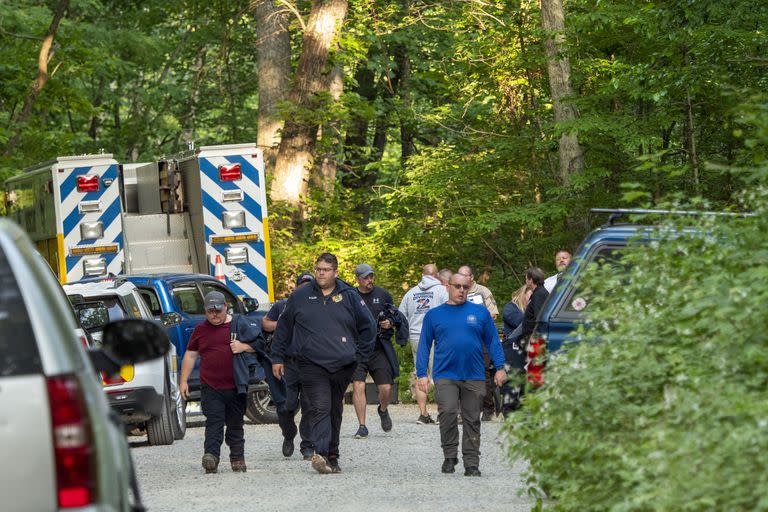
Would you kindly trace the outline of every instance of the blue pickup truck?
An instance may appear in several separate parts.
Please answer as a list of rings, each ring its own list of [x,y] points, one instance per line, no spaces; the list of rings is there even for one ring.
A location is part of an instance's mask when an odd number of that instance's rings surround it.
[[[231,311],[260,320],[267,312],[258,309],[258,302],[250,298],[241,300],[225,285],[210,275],[182,273],[120,275],[109,279],[129,281],[135,285],[155,318],[159,319],[162,314],[175,313],[180,316],[180,322],[166,328],[171,341],[176,348],[178,358],[177,365],[180,371],[181,362],[192,332],[197,324],[205,320],[203,297],[209,292],[214,290],[223,293]],[[249,387],[246,415],[254,423],[277,423],[277,413],[267,384],[264,380],[264,375],[259,375],[251,383]],[[196,413],[199,409],[199,374],[197,366],[189,379],[190,391],[190,401],[187,412]]]

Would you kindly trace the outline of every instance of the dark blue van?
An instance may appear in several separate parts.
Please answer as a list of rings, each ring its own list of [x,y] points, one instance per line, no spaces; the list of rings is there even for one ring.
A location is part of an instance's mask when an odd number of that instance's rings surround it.
[[[571,263],[542,307],[536,326],[528,345],[528,380],[535,386],[543,383],[543,371],[546,359],[545,354],[550,355],[567,348],[568,344],[579,343],[578,328],[586,323],[586,314],[589,304],[589,298],[583,294],[580,285],[580,279],[586,267],[593,262],[615,262],[619,260],[622,252],[629,243],[643,243],[655,238],[658,227],[651,224],[638,224],[625,222],[627,216],[649,215],[656,219],[667,216],[749,216],[753,214],[742,214],[714,212],[649,210],[627,209],[591,209],[593,213],[610,215],[607,223],[589,233],[574,253]],[[678,233],[699,231],[692,228],[684,228]]]

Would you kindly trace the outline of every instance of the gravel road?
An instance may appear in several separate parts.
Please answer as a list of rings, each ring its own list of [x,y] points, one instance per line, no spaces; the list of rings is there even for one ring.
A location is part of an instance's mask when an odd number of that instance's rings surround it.
[[[442,461],[438,427],[415,424],[419,409],[414,405],[394,405],[389,408],[395,427],[387,434],[381,430],[375,405],[367,408],[369,439],[353,439],[358,424],[352,406],[346,404],[341,434],[341,474],[321,475],[311,469],[310,463],[302,460],[297,447],[293,458],[285,459],[281,453],[282,438],[277,425],[246,425],[246,450],[247,474],[232,473],[228,461],[228,448],[224,445],[218,474],[206,475],[201,465],[204,430],[200,421],[190,424],[185,439],[170,446],[150,446],[132,437],[132,451],[145,503],[150,511],[308,511],[359,512],[436,510],[441,512],[494,511],[529,511],[533,502],[516,494],[522,484],[523,463],[511,464],[504,459],[498,433],[501,423],[495,421],[482,423],[481,465],[482,478],[464,477],[461,460],[455,474],[445,475],[440,472]]]

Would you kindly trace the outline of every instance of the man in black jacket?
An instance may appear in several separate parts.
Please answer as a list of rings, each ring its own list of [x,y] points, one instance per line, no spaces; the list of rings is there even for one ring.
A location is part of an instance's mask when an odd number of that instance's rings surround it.
[[[370,265],[363,263],[356,267],[355,274],[358,292],[378,324],[378,332],[373,352],[369,360],[360,362],[353,376],[353,402],[359,425],[355,438],[363,439],[368,437],[368,429],[365,422],[367,401],[365,389],[367,375],[371,374],[378,391],[379,404],[377,410],[383,432],[389,432],[392,428],[392,421],[387,408],[391,402],[394,378],[399,376],[399,362],[391,341],[395,328],[400,332],[408,333],[407,319],[393,305],[393,299],[387,290],[375,285],[375,271]]]
[[[526,272],[526,286],[532,293],[524,313],[522,328],[522,343],[527,346],[528,339],[533,332],[540,312],[543,305],[549,294],[544,285],[545,278],[542,270],[537,267],[531,267]]]
[[[312,459],[312,467],[321,474],[341,472],[338,462],[340,432],[343,410],[343,395],[359,362],[368,360],[373,349],[376,333],[376,324],[364,302],[356,290],[338,278],[338,260],[333,254],[323,253],[316,260],[315,281],[294,291],[289,297],[276,329],[272,345],[273,374],[278,378],[283,378],[285,357],[293,355],[299,368],[302,389],[310,405],[310,431],[315,453]],[[287,347],[292,347],[294,354],[287,354]]]

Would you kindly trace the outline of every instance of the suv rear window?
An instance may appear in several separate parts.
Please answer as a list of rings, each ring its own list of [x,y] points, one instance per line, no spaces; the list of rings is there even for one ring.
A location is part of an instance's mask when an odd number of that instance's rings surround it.
[[[0,377],[4,377],[37,373],[42,372],[42,366],[36,340],[17,281],[11,269],[4,252],[0,248]]]
[[[586,259],[581,268],[574,284],[564,295],[564,299],[556,311],[555,316],[567,318],[579,318],[588,307],[590,302],[590,297],[584,294],[580,282],[584,277],[584,272],[589,264],[596,264],[600,266],[611,265],[620,270],[621,265],[616,265],[621,262],[622,252],[626,247],[623,245],[606,245],[605,244],[597,247],[587,255]]]

